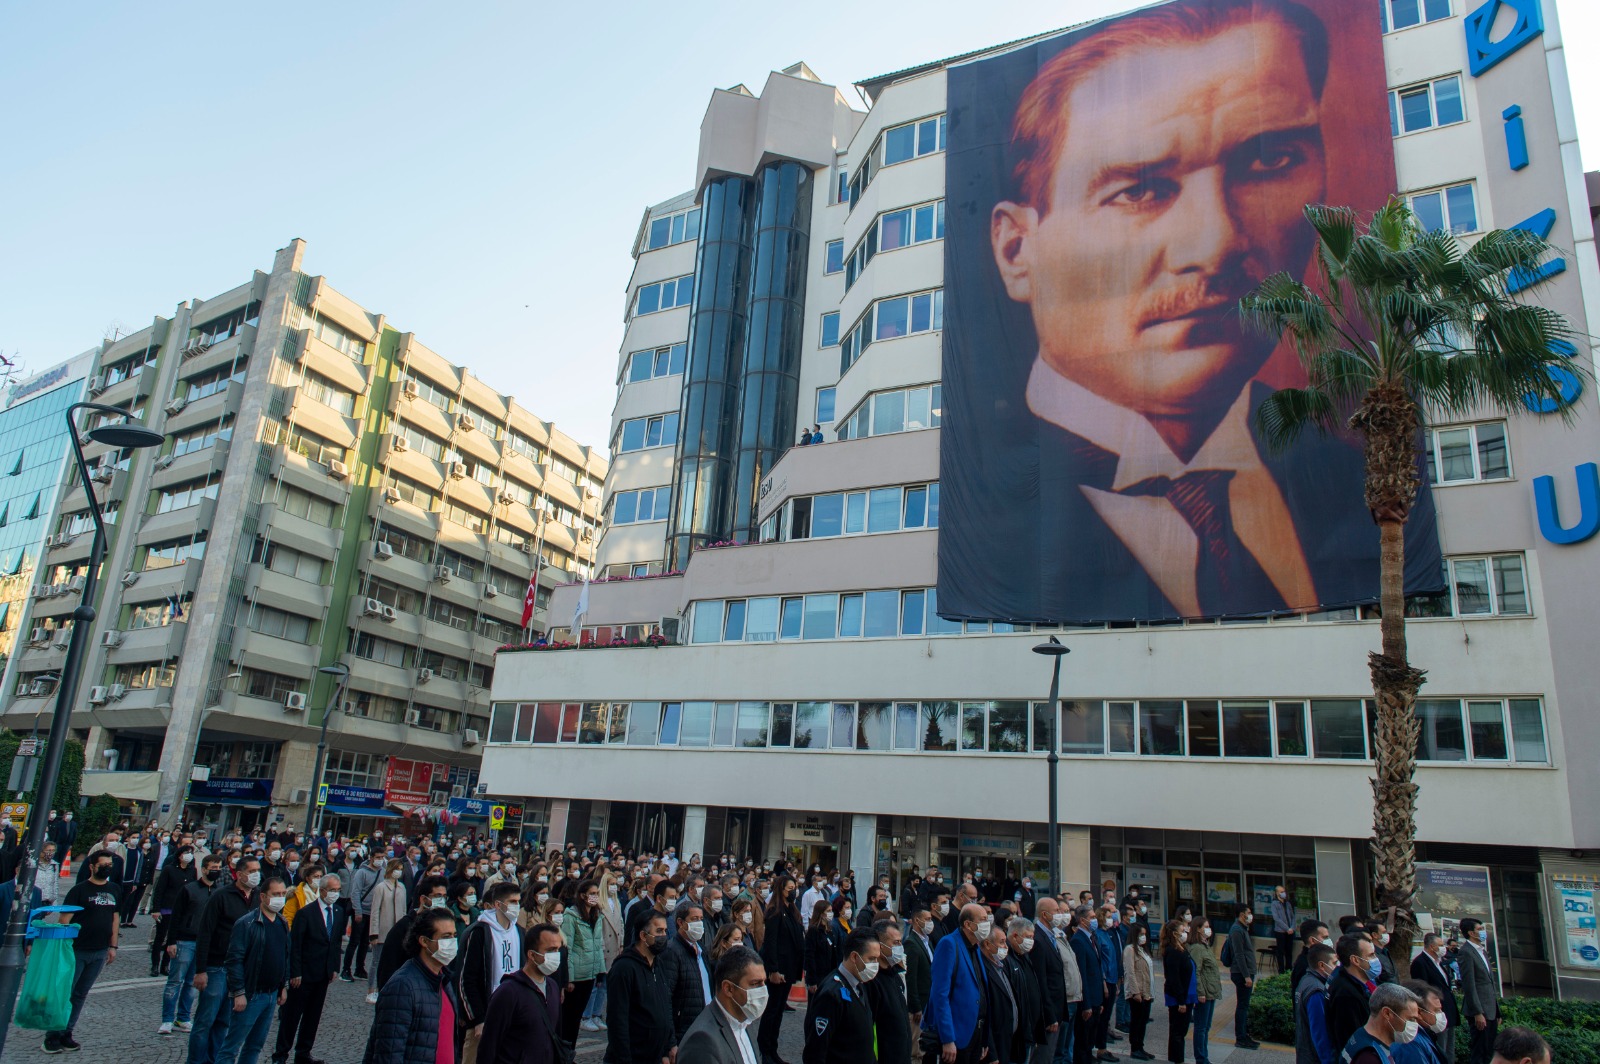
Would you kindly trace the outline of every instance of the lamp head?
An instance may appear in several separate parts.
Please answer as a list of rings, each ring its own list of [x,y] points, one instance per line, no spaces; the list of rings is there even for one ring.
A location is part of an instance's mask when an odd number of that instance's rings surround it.
[[[325,666],[319,667],[318,672],[324,674],[340,676],[348,675],[349,670],[348,667],[342,664],[334,664]]]
[[[165,438],[164,434],[134,422],[125,422],[102,425],[88,431],[87,435],[96,442],[122,449],[139,449],[160,446]]]
[[[1070,653],[1070,648],[1062,645],[1056,637],[1051,635],[1045,643],[1036,645],[1031,649],[1034,653],[1046,656],[1057,657]]]

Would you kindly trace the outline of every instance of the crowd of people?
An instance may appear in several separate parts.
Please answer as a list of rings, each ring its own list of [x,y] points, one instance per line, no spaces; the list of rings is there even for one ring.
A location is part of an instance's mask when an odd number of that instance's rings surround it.
[[[885,874],[859,892],[848,872],[722,855],[709,860],[594,846],[547,851],[496,847],[474,836],[337,838],[300,833],[165,831],[153,827],[110,831],[88,849],[59,919],[79,925],[70,1021],[44,1037],[45,1053],[68,1052],[88,994],[143,906],[151,918],[149,973],[166,975],[158,1032],[186,1036],[188,1064],[255,1064],[269,1044],[273,1064],[313,1064],[322,1014],[331,983],[364,981],[373,1011],[364,1064],[564,1064],[584,1031],[604,1036],[608,1064],[786,1064],[778,1040],[785,1013],[803,1010],[803,1064],[1077,1064],[1158,1059],[1146,1039],[1158,997],[1167,1017],[1166,1061],[1209,1064],[1209,1038],[1225,975],[1234,988],[1234,1045],[1250,1049],[1249,1010],[1258,964],[1252,907],[1238,905],[1225,929],[1183,904],[1158,925],[1138,887],[1053,896],[1026,879],[996,883],[976,871],[948,884],[940,870],[911,874],[895,896]],[[1497,993],[1484,926],[1462,920],[1459,948],[1429,933],[1403,981],[1388,954],[1389,929],[1382,922],[1342,917],[1336,941],[1323,921],[1300,918],[1280,888],[1269,916],[1281,968],[1292,972],[1298,1064],[1453,1064],[1457,1027],[1467,1027],[1473,1064],[1547,1064],[1538,1036],[1517,1027],[1497,1032]],[[41,866],[41,888],[59,875],[51,853]]]

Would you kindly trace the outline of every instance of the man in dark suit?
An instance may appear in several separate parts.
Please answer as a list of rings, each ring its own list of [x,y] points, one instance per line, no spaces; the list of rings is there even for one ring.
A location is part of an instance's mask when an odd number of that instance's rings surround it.
[[[873,925],[881,946],[881,968],[879,974],[866,984],[867,995],[873,1011],[877,1058],[880,1064],[909,1064],[912,1048],[912,1029],[908,1023],[908,984],[905,976],[908,953],[902,941],[902,928],[888,917],[883,917]]]
[[[1247,330],[1237,304],[1271,274],[1307,275],[1316,237],[1302,216],[1303,204],[1322,202],[1327,189],[1326,134],[1340,128],[1351,105],[1342,97],[1325,98],[1328,29],[1302,6],[1267,1],[1159,5],[1081,33],[1041,64],[1015,105],[1005,162],[1011,179],[989,211],[987,233],[994,271],[958,266],[946,281],[953,307],[945,353],[939,606],[945,616],[1064,620],[1243,616],[1376,599],[1378,534],[1358,503],[1364,468],[1356,447],[1309,439],[1275,458],[1257,441],[1253,424],[1278,338]],[[1008,547],[1004,562],[969,555],[975,524]],[[951,262],[976,259],[976,226],[952,226]],[[1391,179],[1381,163],[1347,178],[1376,198]],[[1417,500],[1415,533],[1433,535],[1426,493]],[[952,90],[952,113],[974,89],[976,70]],[[1158,79],[1139,66],[1156,47],[1165,58]],[[1014,308],[995,309],[995,274]],[[1218,57],[1245,47],[1252,58],[1237,64]],[[1424,567],[1413,571],[1430,587],[1440,579]],[[1436,570],[1438,551],[1417,551]]]
[[[993,919],[983,906],[975,903],[963,907],[956,931],[941,938],[935,947],[931,977],[931,991],[923,1021],[921,1045],[924,1051],[923,1064],[935,1064],[953,1054],[956,1064],[977,1064],[989,1043],[988,977],[986,963],[980,955],[980,945],[989,938],[993,928]]]
[[[1420,980],[1439,991],[1442,1007],[1448,1026],[1443,1033],[1428,1032],[1446,1062],[1455,1061],[1455,1035],[1460,1022],[1460,1010],[1452,989],[1451,980],[1445,965],[1445,941],[1437,933],[1429,932],[1423,936],[1423,950],[1411,961],[1410,972],[1413,979]]]
[[[715,989],[712,1005],[704,1009],[683,1036],[677,1048],[676,1064],[743,1064],[747,1060],[760,1060],[748,1028],[763,1014],[770,993],[766,971],[758,954],[744,946],[727,951],[719,960],[714,973]]]
[[[1105,984],[1098,945],[1090,925],[1095,910],[1089,905],[1081,905],[1074,912],[1074,925],[1069,944],[1081,975],[1083,994],[1079,1009],[1073,1019],[1074,1025],[1073,1058],[1074,1064],[1089,1064],[1095,1057],[1095,1044],[1102,1008],[1110,1007],[1112,1003],[1105,1000]]]
[[[1488,1064],[1494,1055],[1494,1043],[1498,1030],[1498,1010],[1499,982],[1493,970],[1487,928],[1482,922],[1473,917],[1460,921],[1460,930],[1466,941],[1457,953],[1463,996],[1462,1016],[1468,1026],[1471,1064]]]
[[[325,874],[320,879],[317,901],[300,909],[289,933],[289,991],[279,1015],[279,1031],[272,1059],[275,1064],[285,1064],[292,1046],[296,1064],[323,1064],[312,1055],[329,985],[339,969],[342,940],[349,927],[349,902],[341,900],[341,881],[337,875]]]
[[[681,1039],[709,1002],[706,991],[711,985],[711,971],[702,946],[705,933],[703,910],[697,902],[678,906],[673,915],[677,933],[670,938],[664,951],[658,958],[659,975],[671,992],[674,1038]]]
[[[842,950],[844,957],[839,966],[823,978],[807,1007],[804,1030],[803,1064],[875,1064],[874,1039],[875,1027],[868,985],[879,976],[883,950],[876,933],[869,929],[855,928],[846,939]]]
[[[933,936],[935,925],[930,911],[919,899],[913,906],[908,921],[909,932],[905,934],[903,943],[906,955],[906,986],[907,1006],[913,1030],[920,1029],[923,1013],[926,1008],[931,988],[932,955],[936,942]]]
[[[1055,947],[1054,920],[1060,904],[1048,895],[1038,899],[1034,929],[1034,946],[1025,957],[1036,975],[1041,994],[1038,1036],[1029,1058],[1031,1064],[1049,1064],[1054,1060],[1056,1048],[1061,1034],[1060,1026],[1066,1015],[1066,988],[1063,958]]]

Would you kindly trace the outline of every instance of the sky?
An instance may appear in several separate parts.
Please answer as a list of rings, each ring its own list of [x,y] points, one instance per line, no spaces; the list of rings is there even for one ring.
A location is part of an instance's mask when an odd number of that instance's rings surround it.
[[[36,371],[95,346],[114,330],[135,331],[189,299],[210,297],[244,282],[295,236],[308,241],[305,269],[560,427],[581,442],[606,447],[631,246],[644,208],[685,191],[694,182],[698,128],[712,90],[743,83],[758,92],[769,71],[803,60],[826,82],[842,84],[1138,6],[1131,0],[1074,0],[1064,3],[953,0],[788,7],[682,0],[675,4],[341,3],[325,4],[10,4],[0,23],[0,353]],[[1600,65],[1572,58],[1600,54],[1600,3],[1557,0],[1586,166],[1600,167]]]

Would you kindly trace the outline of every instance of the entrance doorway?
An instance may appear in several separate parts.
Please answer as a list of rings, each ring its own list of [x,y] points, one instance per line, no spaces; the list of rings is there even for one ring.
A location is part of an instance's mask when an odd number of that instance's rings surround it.
[[[1192,914],[1203,915],[1206,910],[1200,895],[1200,884],[1201,874],[1198,870],[1176,869],[1168,869],[1168,881],[1171,915],[1175,917],[1180,907],[1187,906]]]
[[[814,869],[819,868],[822,874],[828,874],[840,867],[839,847],[824,845],[811,845],[791,843],[785,847],[785,855],[791,866],[803,869],[804,874],[808,876],[812,874]],[[840,869],[842,874],[848,869]]]

